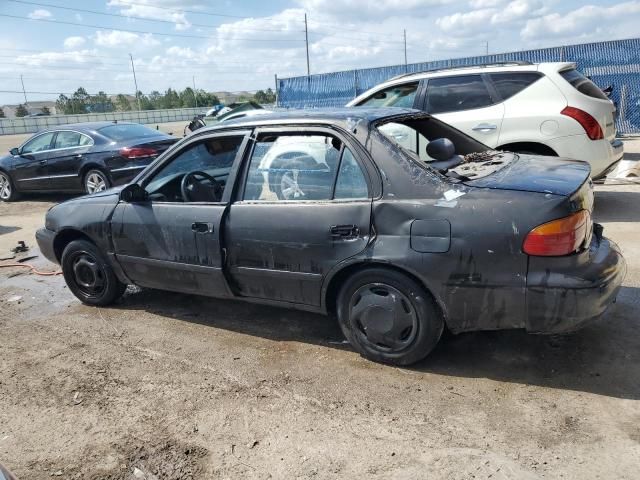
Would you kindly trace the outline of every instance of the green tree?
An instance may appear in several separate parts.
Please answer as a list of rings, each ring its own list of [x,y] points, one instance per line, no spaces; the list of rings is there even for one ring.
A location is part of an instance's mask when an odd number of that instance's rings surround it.
[[[76,114],[82,114],[87,113],[87,107],[90,103],[91,97],[83,87],[79,87],[73,94],[71,98],[71,113]]]
[[[268,104],[275,103],[276,97],[274,92],[269,87],[266,91],[258,90],[254,95],[254,100],[259,103],[264,104]]]
[[[160,92],[153,90],[149,95],[149,102],[151,103],[152,107],[153,108],[144,108],[144,106],[143,105],[143,110],[152,109],[159,109],[163,108],[163,96]]]
[[[155,91],[148,96],[144,95],[141,91],[138,91],[137,96],[140,103],[140,108],[143,110],[152,110],[157,109],[153,99],[155,99],[155,95],[160,93]],[[138,106],[136,100],[136,109]]]
[[[201,89],[196,91],[197,102],[198,106],[202,106],[211,107],[220,104],[220,101],[216,95],[212,93],[207,92]]]
[[[28,115],[29,113],[25,106],[26,105],[21,104],[19,105],[18,105],[15,111],[15,116],[18,117],[24,117]]]
[[[45,115],[51,115],[50,109],[46,106],[44,106],[41,108],[41,112]]]
[[[122,94],[118,94],[116,98],[116,104],[117,110],[122,112],[127,111],[131,111],[132,108],[129,100],[126,96]]]
[[[111,112],[115,110],[115,107],[111,99],[107,96],[105,92],[101,91],[96,95],[90,96],[87,102],[87,109],[92,112]]]
[[[162,108],[169,109],[176,108],[180,108],[182,105],[180,97],[176,91],[170,88],[168,88],[165,93],[163,97],[161,102]]]
[[[196,95],[193,89],[187,86],[179,95],[180,101],[182,107],[191,108],[196,106]]]
[[[2,108],[0,108],[0,118],[6,118],[5,114]]]
[[[57,112],[65,114],[69,114],[73,113],[72,111],[71,100],[65,94],[60,94],[56,102],[56,108]]]

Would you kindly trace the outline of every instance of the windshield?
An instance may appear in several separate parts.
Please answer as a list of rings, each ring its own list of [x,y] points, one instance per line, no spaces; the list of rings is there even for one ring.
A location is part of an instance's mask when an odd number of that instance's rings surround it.
[[[577,90],[582,93],[593,98],[608,100],[608,98],[601,89],[588,78],[578,71],[574,69],[571,69],[560,72],[560,75]]]
[[[98,131],[103,135],[108,138],[115,141],[122,141],[131,140],[139,138],[146,138],[164,135],[160,132],[139,124],[114,124],[99,129]]]

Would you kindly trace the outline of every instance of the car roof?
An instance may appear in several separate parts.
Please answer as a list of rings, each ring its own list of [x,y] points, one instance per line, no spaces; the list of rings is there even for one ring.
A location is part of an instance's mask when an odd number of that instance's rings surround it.
[[[418,110],[393,107],[372,108],[360,107],[342,107],[340,108],[325,108],[317,109],[277,111],[255,116],[239,118],[208,127],[200,128],[197,132],[213,131],[242,126],[252,127],[287,124],[318,124],[335,125],[350,131],[356,124],[365,124],[368,129],[368,124],[390,117],[412,115],[422,118],[428,115]]]
[[[101,121],[99,122],[87,122],[66,124],[51,126],[38,132],[41,133],[65,130],[74,130],[79,132],[88,134],[93,133],[102,128],[115,125],[138,125],[133,122],[127,122]]]

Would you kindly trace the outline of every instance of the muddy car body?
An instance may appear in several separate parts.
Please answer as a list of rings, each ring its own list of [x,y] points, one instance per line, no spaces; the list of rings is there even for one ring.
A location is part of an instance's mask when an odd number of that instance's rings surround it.
[[[101,305],[115,300],[127,284],[264,303],[337,315],[347,339],[368,359],[406,365],[425,357],[438,341],[445,325],[453,333],[475,330],[520,328],[535,333],[567,332],[600,315],[615,298],[627,268],[617,248],[590,219],[594,199],[588,163],[494,151],[427,114],[401,109],[342,109],[329,112],[295,112],[276,114],[200,130],[173,147],[126,187],[70,201],[51,208],[37,237],[42,251],[51,260],[62,264],[70,289],[85,303]],[[296,169],[301,195],[290,201],[271,194],[259,163],[275,140],[284,136],[304,141],[324,135],[337,151],[324,170]],[[415,130],[420,152],[407,151],[382,131],[390,124]],[[226,152],[226,160],[189,167],[183,158],[204,144],[208,151]],[[425,142],[430,156],[421,160]]]

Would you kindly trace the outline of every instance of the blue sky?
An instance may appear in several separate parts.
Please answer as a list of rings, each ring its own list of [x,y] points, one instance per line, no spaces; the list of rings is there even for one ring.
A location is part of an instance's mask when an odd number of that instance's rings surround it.
[[[20,77],[22,73],[27,91],[52,93],[28,93],[29,100],[53,99],[61,92],[71,92],[82,85],[91,93],[101,90],[110,94],[135,92],[128,53],[134,56],[139,88],[146,93],[171,87],[179,89],[192,85],[212,91],[254,90],[274,86],[274,73],[281,77],[306,74],[303,14],[308,14],[311,73],[317,73],[355,68],[396,64],[404,62],[403,29],[407,30],[408,62],[484,54],[487,41],[490,53],[640,36],[640,0],[623,2],[612,0],[593,3],[575,0],[381,0],[369,2],[351,0],[227,1],[175,0],[0,0],[0,91],[21,90]],[[23,102],[22,93],[0,93],[0,105]]]

